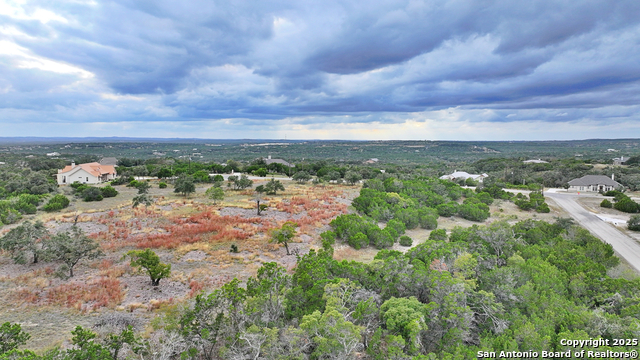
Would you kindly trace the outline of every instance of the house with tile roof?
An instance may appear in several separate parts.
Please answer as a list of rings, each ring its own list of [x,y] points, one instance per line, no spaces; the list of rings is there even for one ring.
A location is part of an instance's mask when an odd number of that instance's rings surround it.
[[[574,179],[568,182],[569,186],[568,191],[576,191],[594,192],[614,190],[622,187],[621,184],[614,180],[614,176],[613,173],[611,178],[603,175],[587,175],[580,178]]]
[[[58,184],[61,185],[70,184],[77,181],[78,182],[86,184],[97,184],[115,179],[117,175],[114,165],[103,165],[97,162],[91,162],[93,163],[77,164],[73,163],[58,171],[56,175]]]

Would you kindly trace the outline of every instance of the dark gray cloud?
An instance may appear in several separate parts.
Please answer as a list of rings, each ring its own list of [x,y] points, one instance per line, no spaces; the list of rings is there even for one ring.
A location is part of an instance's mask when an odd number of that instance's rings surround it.
[[[64,2],[40,0],[14,6],[15,12],[0,13],[0,41],[14,46],[0,54],[0,112],[28,109],[34,118],[37,111],[45,111],[48,119],[68,118],[78,122],[105,121],[192,121],[230,119],[268,126],[281,119],[295,118],[298,125],[344,122],[365,123],[399,123],[415,114],[452,108],[469,113],[468,121],[514,122],[535,119],[551,122],[590,121],[609,121],[611,112],[619,119],[638,119],[636,104],[640,99],[640,47],[640,3],[636,1],[570,1],[450,0],[350,2],[220,1],[76,1]],[[479,116],[478,109],[490,111]]]

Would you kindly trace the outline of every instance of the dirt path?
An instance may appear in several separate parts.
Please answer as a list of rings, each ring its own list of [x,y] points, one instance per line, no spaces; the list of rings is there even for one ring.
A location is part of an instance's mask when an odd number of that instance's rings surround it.
[[[613,226],[600,218],[596,214],[586,210],[578,201],[580,195],[546,192],[545,196],[549,197],[555,201],[558,205],[566,210],[572,217],[593,234],[612,246],[619,256],[624,258],[636,271],[640,272],[640,244]]]

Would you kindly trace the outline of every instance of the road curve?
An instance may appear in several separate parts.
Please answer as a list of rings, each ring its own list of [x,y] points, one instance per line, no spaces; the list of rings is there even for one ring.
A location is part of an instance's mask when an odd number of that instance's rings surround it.
[[[577,202],[579,195],[545,192],[545,196],[554,200],[557,205],[563,208],[582,226],[605,242],[611,244],[613,248],[619,256],[623,258],[634,268],[640,273],[640,245],[634,239],[623,233],[613,226],[598,218],[595,214],[588,211]]]

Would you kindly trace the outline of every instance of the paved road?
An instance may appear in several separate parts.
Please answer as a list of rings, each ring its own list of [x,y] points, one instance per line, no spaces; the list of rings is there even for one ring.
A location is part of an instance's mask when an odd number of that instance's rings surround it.
[[[232,174],[219,174],[223,176],[224,180],[227,181],[229,176],[236,176],[240,177],[242,175],[247,175],[248,179],[253,180],[262,180],[266,181],[270,180],[272,176],[262,177],[261,177],[250,175],[239,173],[236,173]],[[293,179],[289,177],[273,177],[277,180],[281,180],[290,181]],[[209,173],[210,177],[211,177],[218,174],[210,174]]]
[[[640,272],[640,244],[632,238],[618,230],[612,225],[600,219],[595,214],[588,211],[577,202],[579,195],[545,192],[545,196],[550,198],[572,215],[572,217],[593,234],[607,243],[611,244],[614,250],[622,257],[633,267]]]

